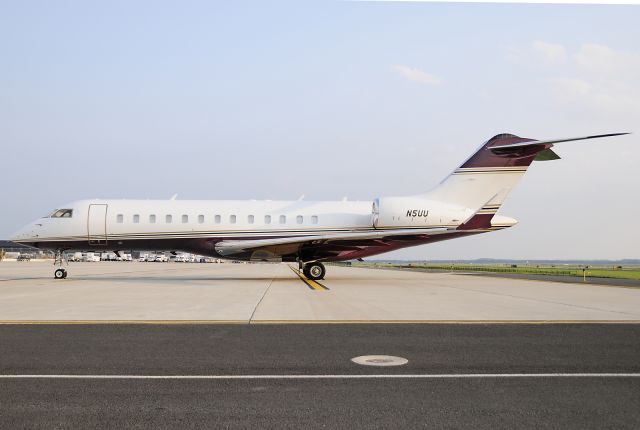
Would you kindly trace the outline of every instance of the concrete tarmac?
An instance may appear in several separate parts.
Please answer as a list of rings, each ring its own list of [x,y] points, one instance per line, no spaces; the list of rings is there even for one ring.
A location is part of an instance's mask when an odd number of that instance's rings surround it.
[[[506,273],[478,272],[474,272],[470,275],[477,276],[485,276],[517,279],[534,280],[552,282],[569,283],[586,285],[591,284],[595,285],[612,286],[635,288],[640,288],[640,280],[632,279],[603,278],[595,277],[587,277],[584,279],[578,276],[548,275],[528,274]]]
[[[338,267],[330,266],[322,288],[304,283],[289,264],[209,264],[113,262],[95,263],[73,263],[68,266],[69,278],[62,280],[53,280],[53,266],[44,262],[0,262],[0,321],[220,321],[250,323],[310,321],[318,322],[499,321],[640,321],[640,289],[464,275]]]
[[[640,426],[640,341],[640,324],[404,324],[138,325],[106,324],[82,325],[0,325],[0,428],[441,428],[508,429],[519,428],[600,429],[604,428],[635,429]],[[408,358],[408,364],[398,367],[366,367],[351,362],[352,357],[371,354],[386,354]],[[192,377],[224,377],[220,379],[188,379]]]

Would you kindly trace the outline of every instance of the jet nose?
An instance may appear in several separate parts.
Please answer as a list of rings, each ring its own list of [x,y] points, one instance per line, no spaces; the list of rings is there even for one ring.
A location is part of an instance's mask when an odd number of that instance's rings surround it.
[[[17,231],[10,236],[9,240],[14,242],[21,243],[33,242],[36,235],[34,231],[34,224],[30,224],[22,228]]]
[[[19,240],[24,238],[24,234],[23,229],[20,229],[9,236],[9,240],[15,242],[19,241]]]

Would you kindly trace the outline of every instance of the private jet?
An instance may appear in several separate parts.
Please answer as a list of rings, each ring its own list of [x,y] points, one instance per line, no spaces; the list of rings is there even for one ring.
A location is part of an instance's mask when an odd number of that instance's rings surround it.
[[[509,134],[499,134],[488,140],[462,164],[431,190],[417,195],[380,197],[370,201],[304,201],[162,200],[82,200],[63,205],[24,227],[12,236],[11,241],[56,252],[54,278],[67,278],[67,271],[63,267],[64,252],[72,251],[106,251],[139,250],[185,252],[218,258],[251,261],[282,262],[296,262],[304,275],[311,280],[323,279],[326,271],[323,263],[360,259],[403,248],[509,228],[517,223],[516,219],[496,214],[533,161],[555,160],[561,158],[551,149],[556,143],[624,135],[628,132],[551,140],[536,140]]]

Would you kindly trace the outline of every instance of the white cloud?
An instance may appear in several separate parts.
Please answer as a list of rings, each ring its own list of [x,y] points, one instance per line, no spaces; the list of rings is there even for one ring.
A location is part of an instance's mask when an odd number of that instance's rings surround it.
[[[545,63],[551,65],[558,65],[566,63],[567,55],[564,46],[557,44],[541,41],[535,41],[531,44],[532,48]]]
[[[581,109],[587,109],[598,114],[606,114],[621,118],[631,115],[637,117],[640,113],[640,87],[631,83],[607,79],[554,78],[553,78],[546,81],[555,100],[561,103],[575,106]]]
[[[577,67],[586,72],[600,75],[604,74],[621,73],[627,76],[632,75],[637,77],[640,72],[640,54],[621,51],[617,51],[605,45],[595,44],[584,44],[579,52],[573,56],[574,61]]]
[[[567,100],[571,100],[577,97],[584,97],[589,95],[592,90],[592,85],[588,82],[582,79],[572,78],[552,78],[547,80],[547,81],[552,87],[555,93],[561,98]]]
[[[392,68],[402,76],[407,79],[411,81],[434,86],[442,85],[442,79],[437,76],[423,71],[417,68],[414,68],[402,65],[393,65]]]
[[[546,76],[540,80],[546,87],[547,95],[557,102],[573,106],[579,111],[589,111],[597,115],[621,116],[632,115],[640,115],[640,86],[636,77],[640,75],[640,53],[621,51],[602,44],[584,44],[574,53],[567,52],[564,45],[537,40],[533,42],[525,49],[512,49],[508,54],[508,58],[513,62],[530,69],[539,76]],[[534,63],[526,60],[536,59]]]

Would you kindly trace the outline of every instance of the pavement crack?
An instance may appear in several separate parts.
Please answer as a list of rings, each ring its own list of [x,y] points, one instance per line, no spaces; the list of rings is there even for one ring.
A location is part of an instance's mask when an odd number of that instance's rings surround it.
[[[248,321],[249,324],[251,324],[254,318],[256,312],[258,308],[267,294],[277,276],[274,275],[271,280],[269,284],[262,295],[260,299],[257,303]]]

